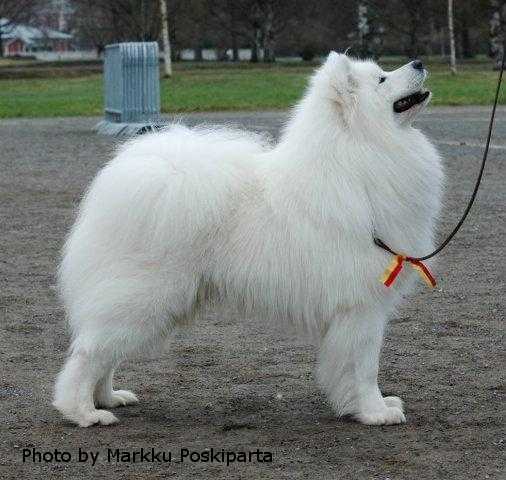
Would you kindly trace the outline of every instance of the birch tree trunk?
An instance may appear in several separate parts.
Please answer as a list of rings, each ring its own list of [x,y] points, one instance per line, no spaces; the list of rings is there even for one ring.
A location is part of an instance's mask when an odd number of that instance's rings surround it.
[[[503,55],[504,53],[504,21],[506,14],[506,5],[504,1],[498,0],[491,0],[492,13],[489,24],[490,28],[490,50],[494,60],[494,69],[500,69]]]
[[[263,62],[270,63],[275,61],[275,55],[274,34],[273,30],[274,16],[272,5],[269,4],[267,7],[267,11],[263,25],[264,53]]]
[[[453,0],[448,0],[448,25],[450,45],[450,69],[452,74],[456,74],[457,72],[456,62],[455,41],[454,29],[453,12]]]
[[[369,26],[368,11],[367,5],[363,2],[359,2],[357,6],[358,12],[357,30],[359,50],[361,57],[368,57],[369,51],[367,39],[370,32]]]
[[[162,37],[164,57],[164,77],[172,77],[171,51],[168,24],[168,20],[167,5],[166,0],[160,0],[160,8],[162,27]]]

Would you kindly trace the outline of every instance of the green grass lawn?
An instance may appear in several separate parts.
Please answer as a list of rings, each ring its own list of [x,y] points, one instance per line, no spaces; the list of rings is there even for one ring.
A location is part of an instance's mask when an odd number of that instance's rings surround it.
[[[221,110],[247,110],[282,109],[294,104],[300,96],[314,67],[301,65],[247,66],[242,67],[192,68],[187,65],[177,68],[173,78],[161,81],[162,109],[164,113]],[[102,75],[89,75],[76,78],[47,78],[0,80],[0,118],[19,117],[36,117],[102,115]],[[433,105],[489,105],[493,98],[498,73],[490,70],[489,64],[471,64],[461,68],[458,75],[452,77],[445,66],[436,64],[428,68],[432,72],[426,85],[434,92]],[[500,104],[506,104],[506,95],[502,88]]]

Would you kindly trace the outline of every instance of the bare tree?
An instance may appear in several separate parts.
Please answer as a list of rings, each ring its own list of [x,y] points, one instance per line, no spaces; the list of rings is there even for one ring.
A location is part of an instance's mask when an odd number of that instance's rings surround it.
[[[232,61],[239,61],[239,42],[250,42],[250,34],[249,29],[245,20],[245,12],[247,12],[249,7],[248,2],[241,0],[206,0],[206,8],[212,20],[212,23],[215,28],[215,33],[214,38],[219,44],[224,41],[229,42],[232,48]],[[216,35],[216,31],[223,31],[225,38],[220,38],[220,35]]]
[[[144,41],[157,40],[161,26],[159,4],[150,0],[73,0],[75,8],[75,21],[74,28],[79,39],[94,46],[99,54],[108,43],[123,41]]]
[[[371,6],[367,0],[360,0],[357,5],[357,49],[361,57],[380,57],[382,42],[382,37],[384,29],[377,11]]]
[[[459,57],[466,58],[472,58],[478,45],[476,40],[478,30],[480,34],[484,33],[483,25],[488,21],[487,13],[484,1],[466,0],[459,0],[455,5],[454,15],[456,50],[457,60]]]
[[[209,12],[216,23],[227,32],[234,54],[233,59],[238,60],[238,43],[242,42],[250,46],[252,50],[252,62],[258,61],[260,50],[264,52],[263,58],[265,62],[275,61],[277,42],[280,35],[305,11],[307,2],[300,0],[207,0],[207,5]]]
[[[253,2],[250,12],[250,23],[255,33],[255,47],[262,46],[264,51],[264,62],[275,62],[276,43],[279,35],[293,23],[299,16],[303,15],[305,8],[307,8],[307,3],[300,0],[257,0]]]
[[[456,61],[455,42],[453,12],[453,0],[448,0],[448,25],[450,48],[450,68],[452,75],[457,73]]]
[[[424,41],[431,33],[431,20],[436,20],[445,16],[444,8],[440,8],[444,3],[439,0],[368,0],[368,4],[374,9],[376,14],[389,32],[395,35],[395,40],[396,44],[403,48],[406,55],[411,58],[417,57],[425,52],[426,48]]]

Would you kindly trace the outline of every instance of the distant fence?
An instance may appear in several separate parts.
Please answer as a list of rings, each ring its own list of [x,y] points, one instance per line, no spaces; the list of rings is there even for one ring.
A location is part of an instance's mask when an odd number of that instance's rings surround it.
[[[59,52],[55,51],[44,51],[30,52],[26,53],[26,56],[34,56],[37,60],[46,61],[59,61],[82,60],[95,60],[99,58],[96,50],[74,50],[72,51]]]
[[[218,61],[219,59],[218,51],[215,49],[202,49],[200,53],[201,53],[201,59],[204,61]],[[192,49],[182,49],[180,52],[180,56],[181,60],[190,61],[195,61],[197,58],[197,54],[196,50]],[[251,60],[252,54],[252,49],[238,49],[238,59],[241,61],[247,61]],[[232,49],[228,49],[225,53],[228,60],[232,60],[233,56],[233,53]],[[263,49],[259,49],[258,53],[259,59],[263,59]]]

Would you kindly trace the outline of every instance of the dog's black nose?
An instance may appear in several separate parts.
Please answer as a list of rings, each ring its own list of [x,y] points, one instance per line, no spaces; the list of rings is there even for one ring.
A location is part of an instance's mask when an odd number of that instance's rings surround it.
[[[424,68],[422,61],[418,60],[415,60],[411,62],[412,67],[417,70],[423,70]]]

